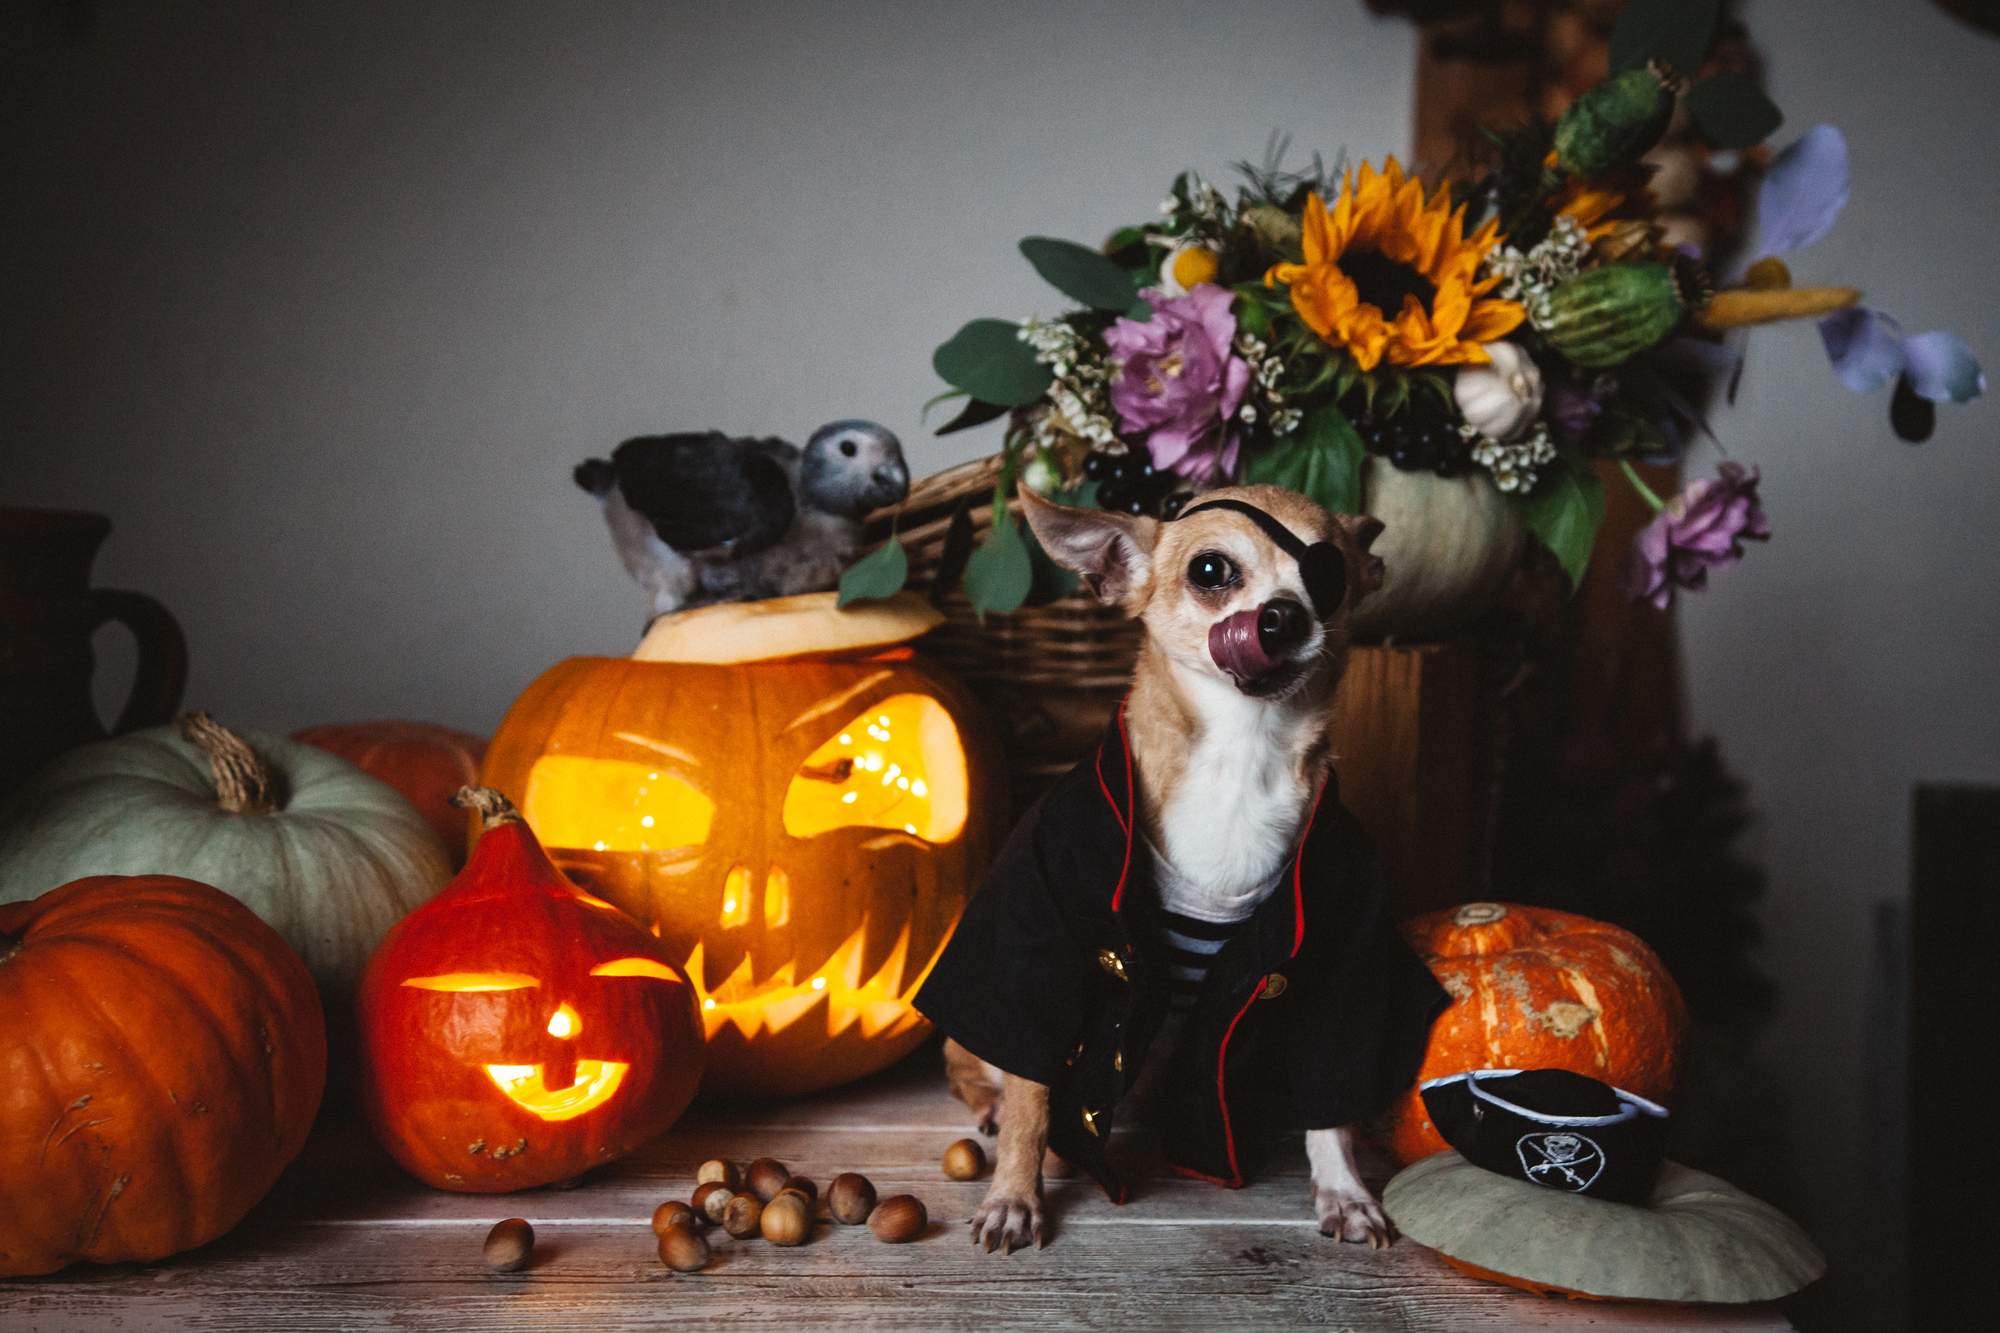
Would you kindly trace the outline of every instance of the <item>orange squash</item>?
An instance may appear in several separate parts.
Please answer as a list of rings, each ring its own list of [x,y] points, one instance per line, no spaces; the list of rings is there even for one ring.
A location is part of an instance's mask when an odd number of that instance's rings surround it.
[[[166,875],[80,878],[26,902],[0,905],[0,1278],[52,1272],[80,1259],[105,1263],[154,1260],[207,1243],[228,1231],[261,1199],[302,1146],[320,1103],[327,1069],[323,1019],[312,976],[274,930],[232,897],[203,883]]]
[[[1454,999],[1433,1026],[1418,1082],[1484,1068],[1561,1068],[1590,1076],[1671,1107],[1688,1020],[1679,989],[1651,950],[1628,930],[1573,914],[1512,904],[1476,903],[1416,917],[1401,926],[1404,936]],[[1414,1086],[1388,1113],[1392,1147],[1407,1164],[1448,1147],[1428,1119],[1420,1094]]]
[[[863,1077],[902,1057],[922,1041],[928,1026],[910,1003],[1005,832],[1006,776],[998,748],[976,703],[956,681],[905,648],[852,640],[853,619],[825,604],[770,612],[812,597],[712,608],[661,619],[636,658],[571,658],[548,671],[515,702],[489,748],[481,780],[514,799],[565,874],[651,927],[697,985],[708,1042],[706,1089],[733,1094],[794,1095]],[[790,654],[731,661],[730,626],[748,617],[760,628],[754,652]],[[700,651],[707,660],[660,660],[667,639]],[[806,624],[768,635],[776,621]]]
[[[452,855],[454,870],[464,863],[468,824],[467,815],[451,806],[451,797],[462,787],[476,782],[488,741],[483,737],[426,722],[392,719],[323,725],[294,733],[292,739],[339,755],[404,795],[441,837]]]

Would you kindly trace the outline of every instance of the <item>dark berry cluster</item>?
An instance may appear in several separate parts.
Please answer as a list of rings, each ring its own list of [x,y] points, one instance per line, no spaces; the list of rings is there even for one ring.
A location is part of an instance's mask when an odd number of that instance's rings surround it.
[[[1136,515],[1159,514],[1182,480],[1173,471],[1157,471],[1141,452],[1129,451],[1121,453],[1093,452],[1085,458],[1083,469],[1085,477],[1098,483],[1097,502],[1106,510]]]
[[[1464,476],[1474,468],[1470,441],[1461,436],[1455,424],[1445,417],[1419,417],[1409,409],[1384,419],[1365,411],[1355,418],[1354,426],[1368,453],[1388,460],[1396,468],[1404,471],[1429,470],[1442,477]]]

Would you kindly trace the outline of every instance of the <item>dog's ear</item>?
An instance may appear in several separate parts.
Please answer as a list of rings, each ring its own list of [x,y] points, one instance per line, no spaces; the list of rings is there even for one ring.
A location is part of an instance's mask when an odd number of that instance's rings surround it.
[[[1024,486],[1019,491],[1025,516],[1045,552],[1059,565],[1080,575],[1093,594],[1107,604],[1118,604],[1146,582],[1159,526],[1158,520],[1112,513],[1104,510],[1065,507],[1051,503]]]
[[[1385,529],[1381,520],[1368,515],[1336,515],[1336,521],[1344,528],[1357,558],[1359,577],[1355,582],[1356,598],[1377,590],[1382,586],[1385,570],[1384,559],[1370,553],[1369,548]]]

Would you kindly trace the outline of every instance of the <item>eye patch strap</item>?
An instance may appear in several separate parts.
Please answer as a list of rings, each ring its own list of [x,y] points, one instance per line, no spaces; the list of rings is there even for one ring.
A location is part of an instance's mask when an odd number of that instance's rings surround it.
[[[1176,516],[1174,522],[1204,510],[1225,509],[1247,516],[1282,550],[1296,562],[1316,614],[1323,620],[1336,611],[1344,598],[1346,586],[1346,564],[1343,554],[1333,543],[1322,541],[1308,545],[1267,512],[1246,502],[1233,499],[1217,499],[1191,505]]]

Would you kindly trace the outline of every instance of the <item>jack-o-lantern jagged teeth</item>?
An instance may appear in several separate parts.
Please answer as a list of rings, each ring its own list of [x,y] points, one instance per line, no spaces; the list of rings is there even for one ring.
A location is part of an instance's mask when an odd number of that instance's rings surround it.
[[[858,1024],[865,1039],[904,1032],[922,1021],[910,1002],[942,951],[942,943],[910,985],[904,986],[911,932],[906,922],[890,954],[871,977],[861,979],[862,960],[866,949],[866,921],[803,983],[795,982],[795,965],[788,961],[760,983],[753,980],[752,961],[748,954],[728,977],[712,991],[706,990],[704,946],[698,941],[684,964],[699,1000],[707,1036],[712,1039],[725,1025],[733,1023],[745,1039],[755,1038],[760,1032],[781,1033],[826,1001],[828,1037],[836,1037]]]

